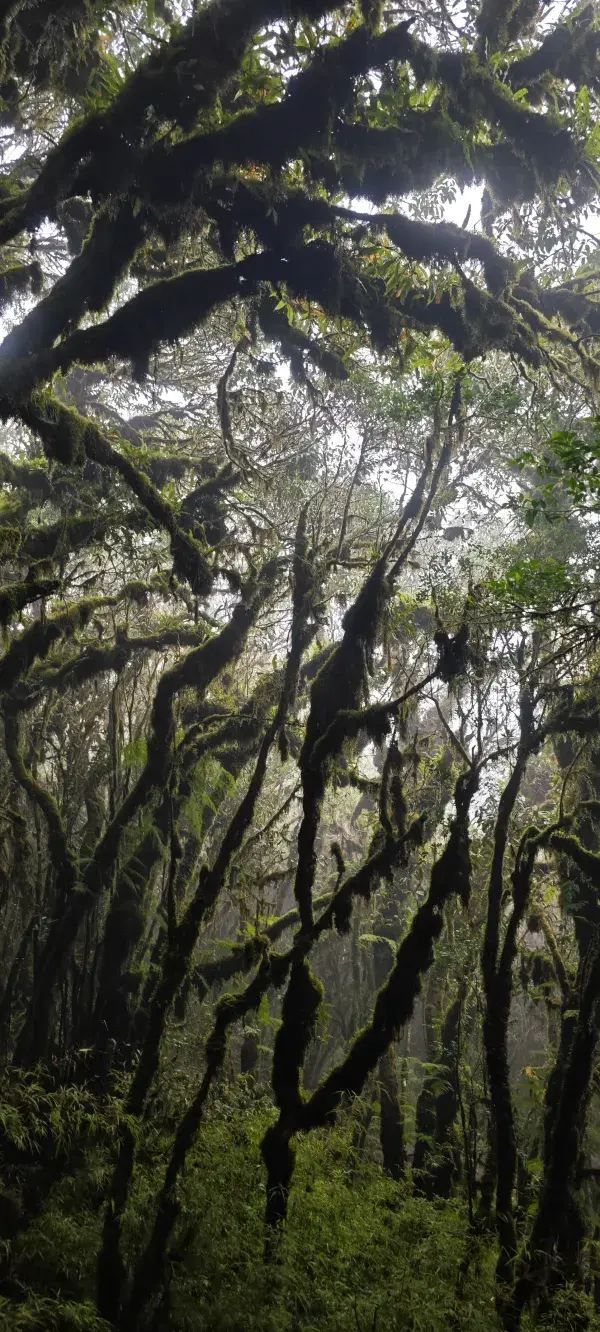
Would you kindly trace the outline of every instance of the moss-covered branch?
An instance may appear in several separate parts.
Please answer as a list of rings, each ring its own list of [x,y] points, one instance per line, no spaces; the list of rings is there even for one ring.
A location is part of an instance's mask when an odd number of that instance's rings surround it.
[[[212,0],[166,43],[162,45],[138,65],[107,108],[92,113],[70,127],[49,154],[33,185],[5,203],[0,218],[0,240],[5,243],[25,228],[32,229],[47,216],[53,216],[59,201],[80,189],[77,179],[80,168],[85,163],[87,184],[93,195],[114,190],[116,179],[125,191],[138,166],[140,149],[151,140],[164,122],[174,121],[188,130],[203,107],[209,107],[223,85],[239,65],[249,40],[264,24],[288,16],[317,18],[329,8],[329,0]]]
[[[362,127],[343,123],[343,112],[352,112],[355,95],[354,82],[359,74],[384,67],[389,61],[409,63],[418,82],[442,85],[449,97],[450,115],[438,114],[436,106],[430,120],[409,111],[406,123],[398,127],[403,134],[422,134],[423,146],[443,169],[446,154],[454,164],[457,155],[450,142],[467,126],[476,126],[482,115],[501,130],[515,150],[531,162],[539,181],[560,165],[566,173],[577,170],[577,150],[567,131],[552,117],[531,111],[513,98],[509,89],[467,53],[449,51],[439,52],[414,37],[405,21],[375,36],[364,27],[324,49],[309,67],[291,79],[283,99],[239,116],[224,128],[192,136],[178,145],[159,148],[149,155],[144,172],[153,198],[181,198],[181,182],[188,182],[193,173],[207,170],[217,162],[228,165],[259,161],[278,167],[301,153],[322,149],[346,134],[349,143],[356,127],[359,136]],[[433,146],[429,133],[437,124],[437,142]]]
[[[150,356],[161,343],[179,340],[198,326],[214,308],[233,296],[252,297],[266,280],[287,287],[293,295],[317,301],[328,314],[345,317],[368,329],[374,347],[379,351],[394,345],[406,321],[425,330],[439,328],[468,360],[495,346],[514,352],[534,365],[540,364],[539,319],[530,302],[518,308],[508,300],[485,292],[463,274],[457,296],[446,290],[434,301],[416,291],[410,291],[401,299],[388,296],[382,280],[371,276],[366,267],[360,268],[343,249],[318,239],[303,246],[288,248],[285,255],[269,252],[251,255],[235,264],[212,269],[200,269],[158,282],[138,294],[102,323],[71,335],[56,347],[33,358],[7,362],[0,375],[4,419],[14,413],[15,396],[25,394],[39,380],[59,369],[65,371],[76,361],[89,365],[115,357],[131,360],[143,372]],[[46,437],[50,451],[70,464],[77,455],[72,449],[83,446],[82,427],[61,437],[52,428],[55,422],[31,415],[32,426]],[[553,325],[545,319],[542,326],[548,339],[553,337]],[[16,405],[25,422],[33,409]],[[564,332],[558,328],[555,335],[564,341]]]
[[[37,579],[33,578],[22,582],[17,582],[0,588],[0,625],[7,625],[23,608],[35,602],[44,599],[58,590],[60,584],[57,579],[41,578]]]
[[[210,1089],[225,1060],[228,1032],[239,1019],[257,1009],[262,998],[272,986],[279,988],[290,974],[282,1015],[286,1038],[277,1037],[274,1076],[278,1086],[287,1085],[288,1050],[301,1042],[303,1050],[309,1040],[320,1001],[321,991],[308,967],[307,956],[316,940],[335,926],[340,930],[347,930],[354,897],[368,898],[379,880],[390,876],[392,868],[407,856],[409,848],[420,843],[422,821],[416,820],[408,830],[384,840],[384,845],[370,855],[357,871],[346,877],[332,895],[315,901],[322,909],[309,934],[301,929],[288,952],[279,955],[270,953],[268,945],[299,920],[299,911],[291,911],[266,928],[264,932],[219,962],[200,968],[196,974],[203,986],[235,975],[260,961],[256,974],[241,994],[224,996],[218,1003],[214,1023],[205,1048],[206,1066],[198,1091],[178,1128],[160,1196],[153,1231],[137,1268],[132,1295],[126,1311],[124,1327],[133,1329],[142,1308],[150,1302],[161,1281],[167,1244],[179,1211],[173,1190],[197,1135]],[[299,1069],[294,1063],[296,1070],[293,1097],[295,1107],[300,1104],[297,1094]],[[297,994],[307,991],[307,1003],[298,1010]]]
[[[183,689],[189,686],[200,699],[215,677],[238,657],[264,600],[271,590],[278,567],[273,562],[255,582],[247,587],[244,598],[237,605],[229,622],[222,631],[191,652],[161,676],[153,701],[147,761],[139,777],[119,807],[97,845],[82,875],[82,890],[72,897],[67,910],[52,924],[40,958],[36,983],[17,1047],[17,1056],[20,1061],[29,1062],[40,1057],[46,1046],[51,1020],[51,1000],[58,979],[67,964],[83,921],[92,909],[110,879],[121,847],[124,834],[136,815],[153,801],[157,791],[167,781],[173,760],[175,732],[174,702]]]
[[[301,513],[296,534],[292,574],[292,623],[290,647],[280,698],[273,718],[264,735],[247,789],[228,825],[211,868],[203,867],[197,888],[181,919],[174,927],[169,938],[161,976],[152,999],[143,1046],[127,1099],[127,1115],[138,1118],[142,1112],[159,1062],[161,1040],[173,1001],[184,979],[198,936],[201,923],[216,902],[233,859],[250,825],[263,783],[270,751],[281,730],[294,696],[303,652],[314,632],[309,621],[314,617],[317,588],[307,551],[306,507]],[[130,1124],[124,1123],[104,1221],[102,1245],[98,1263],[98,1304],[103,1316],[116,1317],[122,1300],[123,1264],[121,1253],[122,1222],[135,1161],[135,1146]],[[271,569],[266,581],[272,580],[275,571]]]
[[[40,393],[19,404],[17,412],[26,425],[37,433],[48,456],[70,465],[81,463],[85,457],[100,465],[109,467],[120,475],[152,518],[169,533],[175,571],[188,581],[196,594],[201,595],[210,591],[212,576],[207,560],[206,542],[199,528],[194,533],[185,529],[172,505],[165,500],[155,485],[126,455],[114,447],[95,422],[63,404],[50,393]],[[223,485],[230,484],[229,473],[223,480]]]
[[[263,1155],[267,1169],[267,1222],[276,1227],[286,1216],[288,1194],[294,1166],[293,1137],[299,1131],[306,1131],[329,1124],[334,1120],[343,1098],[360,1094],[366,1080],[412,1013],[423,975],[433,961],[433,945],[443,929],[443,907],[455,892],[467,900],[470,886],[470,867],[468,821],[470,804],[478,785],[479,772],[472,770],[460,776],[455,791],[455,815],[445,849],[432,867],[428,899],[418,910],[409,930],[399,947],[395,963],[385,984],[378,994],[369,1025],[355,1037],[346,1056],[306,1101],[301,1096],[299,1079],[312,1020],[312,979],[299,968],[296,972],[296,989],[300,989],[300,997],[290,1009],[291,1021],[286,1025],[285,1015],[276,1039],[273,1079],[280,1118],[267,1133],[263,1142]]]
[[[46,657],[53,646],[59,641],[70,638],[79,629],[86,625],[96,610],[108,606],[115,606],[118,601],[118,597],[98,597],[81,600],[57,615],[44,621],[38,620],[21,634],[19,638],[14,640],[0,661],[0,693],[7,693],[26,675],[36,660]]]
[[[41,697],[52,691],[63,693],[79,687],[100,674],[108,672],[120,673],[135,654],[146,652],[165,652],[172,648],[194,647],[200,645],[207,637],[207,628],[189,629],[182,626],[153,634],[130,637],[118,630],[114,644],[103,648],[90,644],[78,655],[57,665],[33,668],[24,684],[13,691],[13,698],[21,711],[34,707]]]
[[[3,714],[6,751],[14,777],[33,803],[40,809],[46,825],[48,841],[48,853],[55,873],[57,898],[61,911],[67,906],[77,880],[78,872],[77,860],[70,850],[62,817],[57,802],[47,789],[38,781],[25,761],[18,716],[7,701],[4,707]]]
[[[73,259],[66,273],[58,279],[52,288],[5,338],[0,346],[0,360],[29,356],[53,344],[56,338],[77,324],[86,311],[100,311],[109,299],[116,283],[134,254],[144,235],[145,219],[143,212],[135,208],[128,198],[117,209],[112,202],[107,210],[101,210],[96,217],[89,237],[80,255]]]

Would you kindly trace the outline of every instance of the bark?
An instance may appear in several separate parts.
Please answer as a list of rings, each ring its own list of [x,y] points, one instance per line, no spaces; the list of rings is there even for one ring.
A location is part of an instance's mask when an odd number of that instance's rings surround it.
[[[391,1178],[398,1181],[404,1177],[406,1166],[406,1155],[404,1121],[404,1115],[400,1093],[394,1048],[390,1046],[379,1062],[377,1071],[380,1105],[380,1142],[384,1169]]]

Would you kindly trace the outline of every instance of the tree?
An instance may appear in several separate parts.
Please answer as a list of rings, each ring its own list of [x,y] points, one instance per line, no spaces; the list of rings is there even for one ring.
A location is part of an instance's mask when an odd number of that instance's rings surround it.
[[[170,1256],[184,1238],[179,1201],[183,1177],[242,1022],[260,1084],[265,1046],[277,1118],[265,1127],[267,1264],[280,1257],[299,1139],[336,1124],[378,1078],[384,1165],[397,1182],[407,1171],[406,1117],[398,1089],[396,1039],[413,1028],[429,975],[434,1008],[424,1076],[408,1089],[416,1106],[415,1185],[428,1198],[466,1192],[472,1231],[495,1186],[498,1315],[507,1329],[564,1280],[580,1280],[586,1228],[577,1194],[594,1071],[599,984],[594,910],[585,929],[562,887],[541,904],[551,964],[548,997],[563,1004],[555,1066],[547,1080],[542,1180],[531,1232],[519,1209],[519,1170],[527,1144],[510,1056],[517,958],[523,958],[544,864],[555,866],[563,885],[575,867],[589,905],[598,878],[594,768],[597,705],[595,241],[599,32],[593,7],[570,9],[554,24],[529,3],[403,7],[302,0],[211,0],[196,7],[62,0],[46,23],[26,0],[3,7],[1,96],[7,136],[0,213],[5,334],[0,350],[2,619],[2,882],[5,917],[0,1031],[10,1100],[36,1073],[49,1100],[86,1086],[96,1108],[116,1102],[116,1143],[106,1147],[94,1305],[108,1327],[169,1326]],[[149,1123],[180,1029],[204,1048],[201,1079],[166,1128],[148,1224],[131,1251],[128,1228],[141,1173],[140,1134]],[[53,1138],[19,1151],[5,1130],[11,1238],[30,1232],[56,1183],[75,1166],[76,1143],[49,1168]],[[464,189],[482,218],[460,226],[443,215]],[[48,1171],[31,1197],[23,1181],[38,1156]],[[212,987],[231,981],[235,988],[200,1008]],[[481,990],[465,974],[481,951]],[[483,1133],[491,1145],[483,1178],[478,1143]]]

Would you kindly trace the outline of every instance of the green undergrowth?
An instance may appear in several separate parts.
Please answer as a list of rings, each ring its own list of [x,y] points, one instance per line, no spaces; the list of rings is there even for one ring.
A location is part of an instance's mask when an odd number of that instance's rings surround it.
[[[358,1158],[352,1150],[352,1118],[349,1114],[335,1130],[319,1132],[300,1142],[288,1223],[275,1260],[266,1265],[263,1257],[265,1189],[259,1142],[273,1115],[271,1105],[242,1080],[234,1092],[222,1087],[191,1156],[179,1191],[180,1216],[169,1261],[170,1285],[153,1327],[159,1332],[382,1332],[499,1332],[494,1299],[495,1248],[489,1235],[473,1236],[461,1203],[435,1203],[412,1197],[409,1187],[386,1178],[377,1162]],[[0,1294],[0,1329],[14,1332],[108,1332],[94,1307],[94,1272],[101,1225],[101,1202],[111,1163],[109,1145],[114,1139],[114,1121],[109,1113],[103,1131],[100,1116],[67,1172],[59,1172],[47,1204],[21,1236],[3,1249],[10,1275],[10,1298]],[[138,1171],[125,1231],[129,1264],[148,1237],[148,1228],[178,1106],[154,1115],[138,1144]],[[524,1322],[523,1332],[535,1327],[562,1332],[600,1328],[578,1298],[566,1292],[549,1321]]]

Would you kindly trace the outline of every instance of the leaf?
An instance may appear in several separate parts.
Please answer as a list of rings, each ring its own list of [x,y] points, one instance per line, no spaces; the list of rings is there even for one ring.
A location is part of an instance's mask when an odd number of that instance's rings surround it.
[[[141,768],[146,764],[148,753],[147,739],[143,736],[139,736],[124,746],[122,753],[123,763],[127,766],[134,768]]]

